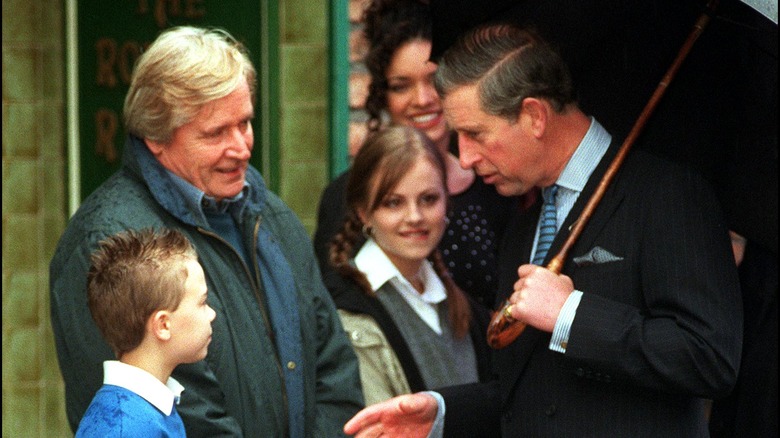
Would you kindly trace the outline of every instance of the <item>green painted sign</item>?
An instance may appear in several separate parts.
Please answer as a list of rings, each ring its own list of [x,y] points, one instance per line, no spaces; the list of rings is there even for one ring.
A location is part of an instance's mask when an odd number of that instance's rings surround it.
[[[122,121],[122,110],[134,63],[144,48],[164,29],[180,25],[191,25],[223,28],[245,44],[258,71],[258,93],[262,79],[261,58],[261,0],[78,0],[78,82],[81,200],[87,196],[119,168],[126,134]],[[258,104],[254,123],[255,141],[252,164],[261,169],[261,125],[263,106]]]

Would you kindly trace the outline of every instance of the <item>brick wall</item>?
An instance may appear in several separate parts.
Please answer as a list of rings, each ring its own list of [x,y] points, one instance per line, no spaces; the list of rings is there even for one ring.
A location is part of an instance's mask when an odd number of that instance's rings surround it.
[[[371,0],[350,0],[348,17],[350,21],[349,50],[350,71],[349,84],[349,101],[350,109],[349,142],[348,149],[350,156],[354,155],[364,140],[367,132],[366,124],[367,114],[364,110],[370,80],[370,76],[363,62],[369,47],[363,31],[362,15]]]

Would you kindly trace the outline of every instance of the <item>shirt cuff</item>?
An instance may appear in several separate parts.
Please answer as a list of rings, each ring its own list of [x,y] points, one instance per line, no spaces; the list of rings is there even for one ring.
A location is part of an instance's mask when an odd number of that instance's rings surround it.
[[[570,335],[571,327],[577,311],[583,292],[575,290],[568,297],[561,310],[553,330],[549,346],[549,349],[561,353],[565,353]]]
[[[425,391],[424,393],[428,394],[432,396],[436,399],[438,407],[436,417],[433,424],[432,428],[427,437],[428,438],[442,438],[443,436],[445,410],[446,412],[445,402],[441,394],[434,391]]]

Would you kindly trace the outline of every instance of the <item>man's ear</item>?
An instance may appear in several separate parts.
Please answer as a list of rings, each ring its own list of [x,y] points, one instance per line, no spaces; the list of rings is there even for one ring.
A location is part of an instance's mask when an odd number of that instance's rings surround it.
[[[160,340],[166,341],[171,338],[170,316],[170,312],[166,310],[160,310],[153,313],[149,320],[150,330],[155,337]]]
[[[156,157],[160,156],[159,155],[166,146],[165,144],[148,139],[144,139],[144,141],[153,155]]]
[[[522,118],[524,115],[530,118],[529,125],[533,135],[537,138],[541,138],[545,131],[549,115],[549,107],[545,103],[545,102],[537,98],[528,97],[523,100],[518,118]]]

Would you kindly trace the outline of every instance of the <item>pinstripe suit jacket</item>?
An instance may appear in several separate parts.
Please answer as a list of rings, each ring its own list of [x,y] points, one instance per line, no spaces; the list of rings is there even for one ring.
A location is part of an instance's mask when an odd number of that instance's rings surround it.
[[[530,327],[510,346],[494,352],[494,363],[499,379],[497,384],[454,387],[441,390],[446,402],[445,436],[559,437],[708,437],[703,399],[720,397],[728,393],[735,383],[741,350],[742,312],[737,274],[719,204],[705,181],[695,173],[636,150],[629,155],[566,261],[563,271],[584,294],[576,314],[565,355],[548,350],[550,335]],[[500,258],[501,268],[500,303],[511,294],[520,264],[528,263],[540,206],[516,218],[507,232]],[[591,177],[555,239],[547,259],[557,253],[615,153],[618,146],[614,143]],[[597,245],[623,260],[601,263],[573,262]]]

